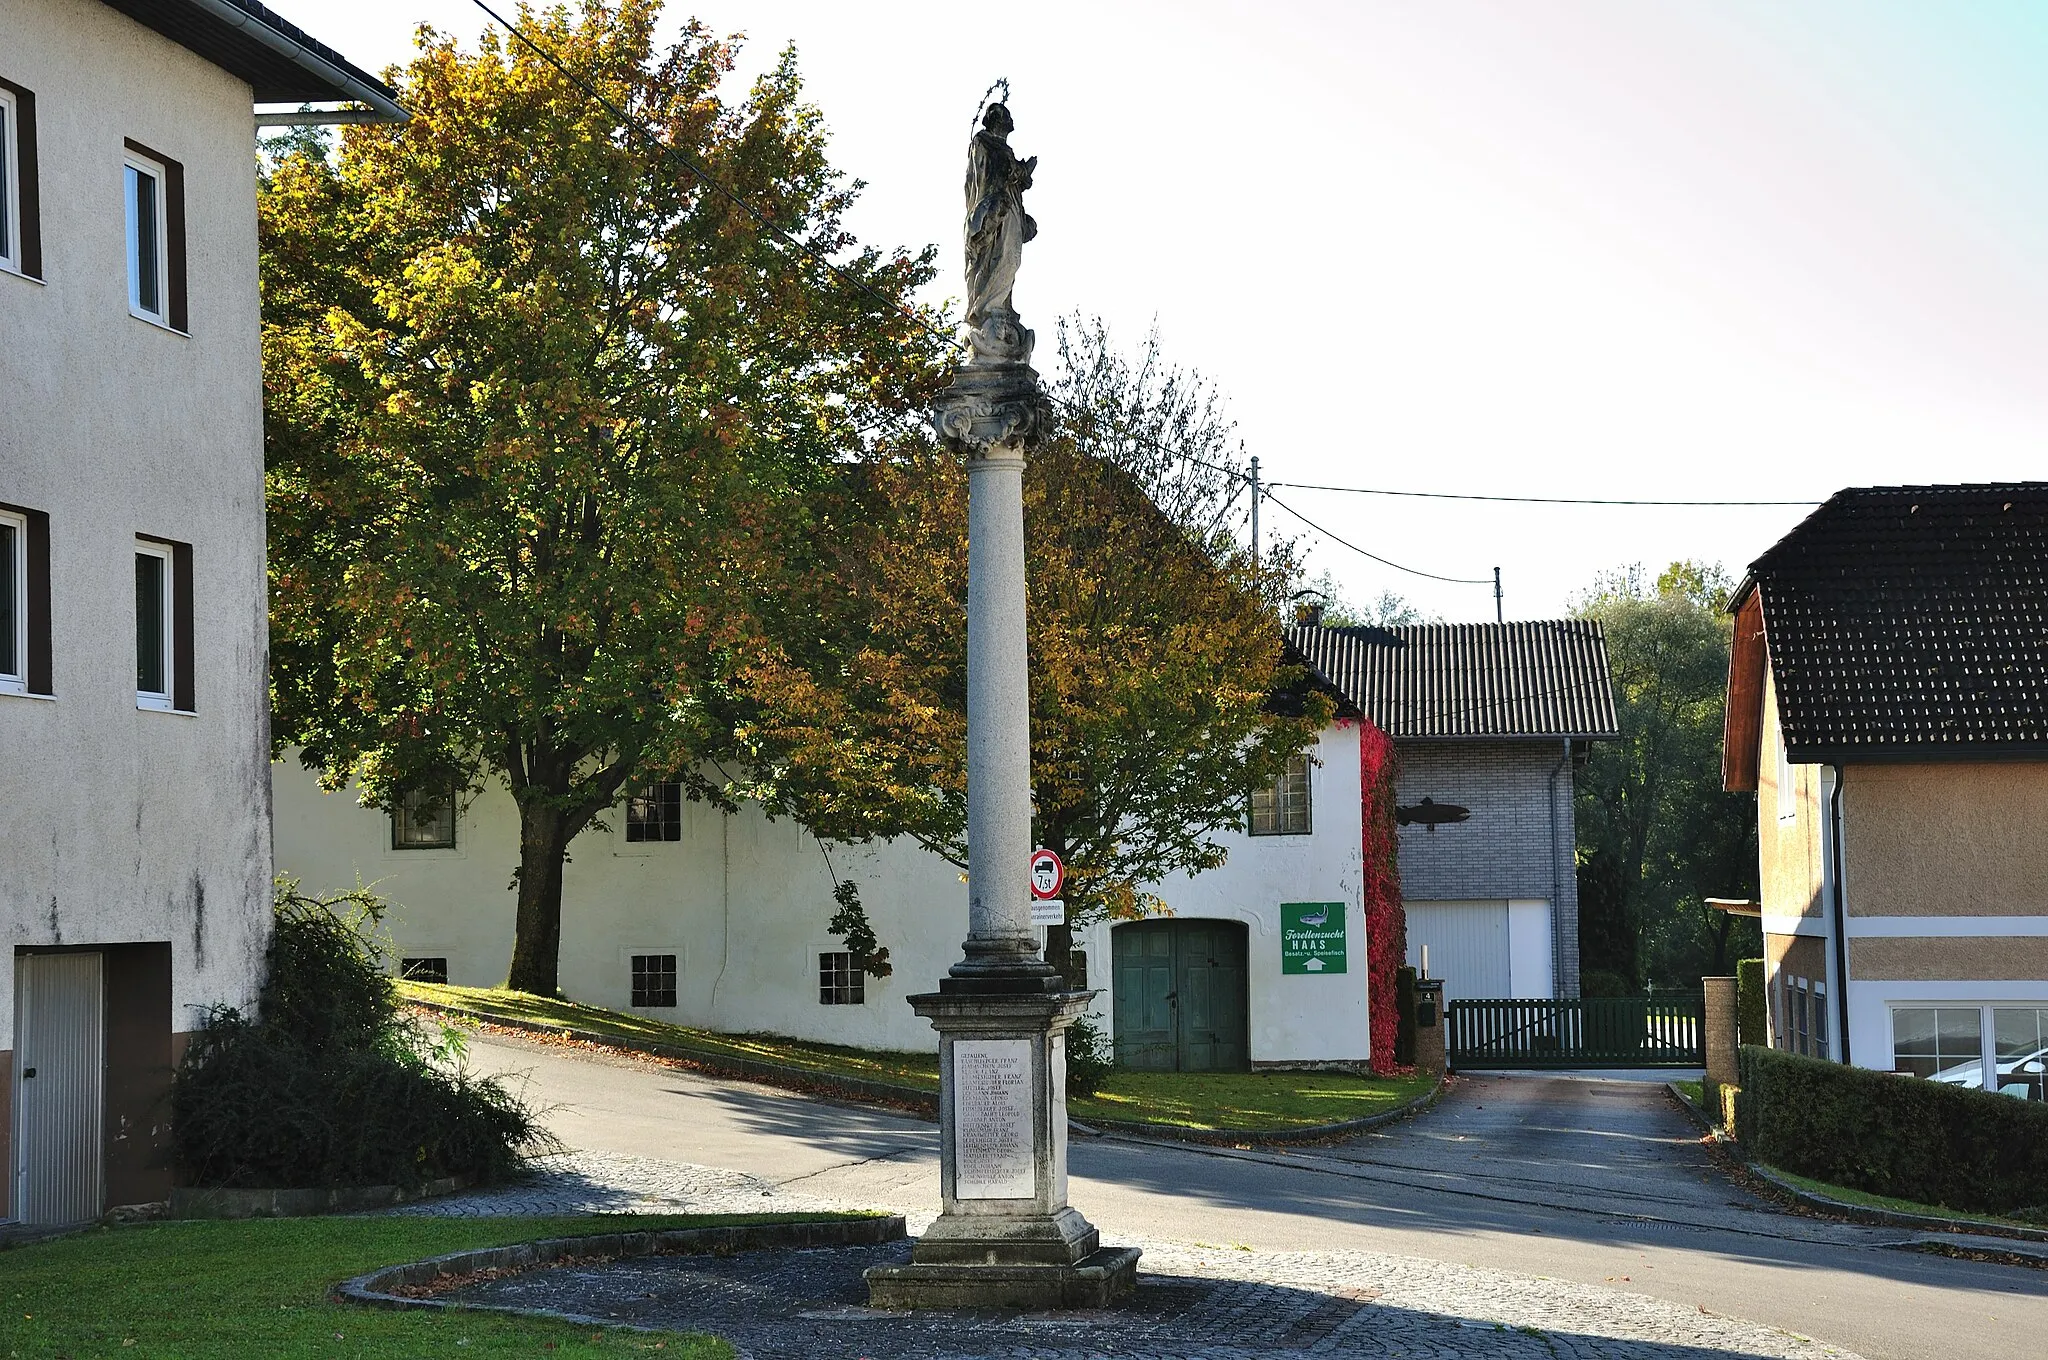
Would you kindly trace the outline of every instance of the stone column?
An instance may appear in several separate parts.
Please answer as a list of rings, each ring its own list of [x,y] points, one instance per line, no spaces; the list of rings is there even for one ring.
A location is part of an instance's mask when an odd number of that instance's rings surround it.
[[[1708,1087],[1737,1085],[1737,980],[1732,977],[1706,977],[1702,979],[1704,991],[1704,1040],[1705,1080]],[[1710,1108],[1717,1108],[1718,1098],[1709,1094],[1707,1098]]]
[[[1036,232],[1020,201],[1035,161],[1019,162],[1009,148],[1010,112],[996,103],[971,146],[967,189],[968,359],[936,404],[932,424],[947,446],[967,459],[969,539],[967,721],[968,938],[939,990],[908,998],[940,1034],[942,1214],[916,1243],[910,1264],[868,1270],[871,1301],[880,1308],[1098,1308],[1136,1287],[1137,1249],[1103,1249],[1096,1229],[1067,1202],[1065,1033],[1093,994],[1073,991],[1040,956],[1030,917],[1029,860],[1032,830],[1030,715],[1022,479],[1026,454],[1050,422],[1050,409],[1029,362],[1034,340],[1009,304],[1022,244]]]

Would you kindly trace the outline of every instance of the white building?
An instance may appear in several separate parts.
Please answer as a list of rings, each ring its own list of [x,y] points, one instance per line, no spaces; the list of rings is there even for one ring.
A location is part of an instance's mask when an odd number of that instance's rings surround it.
[[[0,973],[0,1215],[60,1223],[169,1195],[167,1088],[183,1040],[209,1005],[252,1000],[267,939],[272,859],[268,806],[264,499],[253,110],[255,103],[366,99],[396,117],[388,90],[248,0],[0,0],[0,654],[0,923],[13,959]]]
[[[1245,828],[1222,836],[1230,857],[1221,869],[1153,885],[1172,914],[1142,922],[1098,923],[1076,933],[1099,1014],[1127,1065],[1186,1070],[1367,1062],[1371,1051],[1362,863],[1361,712],[1416,740],[1413,767],[1398,786],[1466,798],[1472,824],[1401,831],[1400,863],[1430,898],[1409,902],[1425,937],[1438,939],[1433,972],[1455,971],[1499,990],[1462,995],[1571,995],[1577,988],[1569,749],[1612,730],[1612,702],[1598,625],[1570,623],[1403,630],[1291,628],[1287,640],[1339,697],[1341,715],[1278,786],[1250,798]],[[957,962],[966,926],[966,890],[956,867],[909,843],[821,847],[794,823],[688,803],[672,785],[654,788],[574,843],[564,880],[560,984],[567,997],[701,1027],[901,1050],[931,1049],[935,1036],[905,1002]],[[518,859],[517,812],[498,786],[456,813],[443,796],[416,818],[364,809],[288,761],[275,769],[278,864],[316,891],[369,885],[395,905],[388,923],[399,965],[422,977],[475,986],[499,985],[509,969],[515,899],[507,884]],[[835,874],[856,884],[895,970],[884,980],[854,974],[842,941],[827,933]],[[1382,651],[1410,660],[1363,662]]]

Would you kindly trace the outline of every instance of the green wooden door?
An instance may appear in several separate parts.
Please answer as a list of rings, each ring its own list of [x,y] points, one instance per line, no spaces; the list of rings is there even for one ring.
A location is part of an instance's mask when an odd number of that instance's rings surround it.
[[[1206,920],[1156,920],[1117,926],[1112,933],[1113,976],[1112,980],[1116,1057],[1120,1066],[1138,1070],[1189,1071],[1245,1070],[1248,1066],[1246,932],[1241,924]]]

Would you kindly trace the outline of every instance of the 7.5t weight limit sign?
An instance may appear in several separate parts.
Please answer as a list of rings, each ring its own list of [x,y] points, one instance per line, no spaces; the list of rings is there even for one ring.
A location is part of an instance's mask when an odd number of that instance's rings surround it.
[[[1031,920],[1034,925],[1059,925],[1065,923],[1065,903],[1059,896],[1064,885],[1065,867],[1057,852],[1041,847],[1033,852],[1029,862],[1030,886],[1032,899]]]

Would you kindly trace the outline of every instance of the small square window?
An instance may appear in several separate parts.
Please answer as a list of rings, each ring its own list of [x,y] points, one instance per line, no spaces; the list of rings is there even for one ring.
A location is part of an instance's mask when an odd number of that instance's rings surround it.
[[[392,813],[392,849],[455,849],[457,802],[455,787],[451,782],[410,788],[402,794]]]
[[[636,1008],[651,1007],[675,1007],[677,1003],[677,956],[673,954],[636,954],[631,956],[631,1006]]]
[[[448,981],[448,966],[446,957],[406,957],[401,959],[400,975],[404,980],[445,985]]]
[[[675,842],[680,840],[682,809],[682,791],[679,781],[660,781],[648,786],[630,798],[627,805],[626,838],[628,842]]]
[[[1254,790],[1251,796],[1250,835],[1305,835],[1311,832],[1309,757],[1303,753],[1292,758],[1284,771],[1272,785]]]
[[[864,974],[855,964],[852,953],[842,952],[820,952],[819,957],[820,1005],[864,1005]]]

